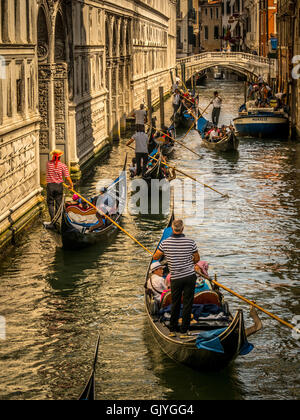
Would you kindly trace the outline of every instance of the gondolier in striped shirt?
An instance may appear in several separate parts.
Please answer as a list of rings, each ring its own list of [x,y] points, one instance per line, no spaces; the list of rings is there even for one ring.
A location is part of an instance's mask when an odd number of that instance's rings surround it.
[[[53,150],[50,154],[52,158],[47,164],[47,203],[51,220],[52,223],[62,203],[63,195],[63,187],[64,177],[68,183],[70,188],[73,189],[73,183],[69,173],[68,167],[60,161],[60,160],[64,153],[60,150]],[[51,222],[48,228],[52,227]]]
[[[180,314],[182,294],[183,296],[183,303],[182,324],[180,330],[181,334],[180,338],[187,338],[190,325],[191,317],[196,281],[196,276],[194,267],[200,260],[200,256],[195,241],[187,238],[183,235],[184,227],[183,221],[179,220],[175,220],[172,225],[173,235],[169,238],[163,241],[159,246],[154,256],[154,260],[161,260],[164,256],[167,260],[171,275],[171,283],[172,307],[170,325],[170,337],[175,337],[178,329],[178,323]]]

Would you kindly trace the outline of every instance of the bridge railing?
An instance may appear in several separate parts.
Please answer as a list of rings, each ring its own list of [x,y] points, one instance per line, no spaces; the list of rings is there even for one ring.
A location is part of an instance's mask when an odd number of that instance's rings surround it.
[[[277,64],[275,59],[269,59],[269,58],[242,52],[206,52],[200,54],[191,56],[177,60],[177,64],[194,64],[211,59],[216,59],[218,60],[231,62],[234,61],[241,61],[241,60],[245,61],[260,64],[273,65]],[[216,61],[216,65],[218,64]]]

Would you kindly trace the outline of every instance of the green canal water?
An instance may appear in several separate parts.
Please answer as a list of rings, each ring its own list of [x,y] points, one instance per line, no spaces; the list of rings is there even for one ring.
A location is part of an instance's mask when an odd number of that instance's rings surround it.
[[[263,330],[250,339],[256,348],[249,356],[239,358],[224,371],[212,374],[203,374],[177,364],[164,355],[153,341],[144,312],[143,287],[150,256],[120,232],[107,247],[101,245],[79,252],[66,252],[57,248],[50,235],[43,230],[40,219],[6,259],[0,263],[0,315],[6,319],[6,340],[0,340],[0,399],[77,399],[89,374],[98,333],[102,333],[96,379],[97,398],[101,400],[144,399],[178,400],[229,399],[300,399],[299,337],[293,337],[291,331],[262,314]],[[186,234],[196,240],[203,260],[210,262],[210,274],[217,274],[220,282],[290,322],[300,315],[299,255],[300,247],[300,144],[277,140],[242,140],[238,154],[223,156],[202,148],[197,132],[192,131],[184,141],[189,147],[204,155],[201,160],[178,146],[172,162],[194,176],[205,176],[205,182],[220,191],[229,194],[230,198],[226,199],[209,190],[205,191],[204,218],[190,220],[185,214]],[[126,213],[121,225],[152,251],[168,221],[168,215],[142,216]],[[230,123],[243,99],[243,84],[239,82],[209,82],[199,90],[203,109],[207,105],[216,85],[224,99],[222,122]],[[126,148],[123,140],[115,145],[109,157],[95,168],[92,175],[80,187],[82,193],[93,194],[99,179],[114,178],[123,165]],[[247,305],[229,296],[232,311],[243,307],[247,325],[251,324]],[[171,106],[168,102],[167,109],[171,114]]]

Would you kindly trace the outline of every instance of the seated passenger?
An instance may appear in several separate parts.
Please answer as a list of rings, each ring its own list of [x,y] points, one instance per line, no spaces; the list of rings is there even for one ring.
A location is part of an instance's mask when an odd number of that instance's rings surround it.
[[[197,277],[195,292],[195,294],[208,290],[211,290],[211,287],[209,283],[204,280],[205,279],[209,280],[208,267],[208,263],[204,261],[201,261],[195,265],[195,270]]]
[[[104,214],[108,215],[112,215],[116,214],[117,210],[116,201],[108,192],[108,188],[101,188],[100,192],[100,196],[98,197],[97,204],[97,208]]]
[[[133,158],[132,161],[132,165],[129,169],[130,173],[130,178],[132,179],[136,176],[137,170],[136,158]]]
[[[147,283],[148,288],[152,290],[154,294],[154,299],[158,302],[160,302],[161,296],[163,291],[167,289],[166,281],[163,277],[163,273],[164,269],[160,262],[153,262],[150,269],[151,273],[151,277],[148,280],[148,285]]]
[[[219,140],[219,135],[217,127],[214,127],[210,134],[210,137],[209,138],[212,143],[220,141]]]

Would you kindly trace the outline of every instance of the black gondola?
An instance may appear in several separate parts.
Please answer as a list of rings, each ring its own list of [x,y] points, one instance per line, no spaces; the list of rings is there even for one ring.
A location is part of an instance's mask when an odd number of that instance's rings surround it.
[[[153,151],[151,155],[155,158],[153,159],[149,158],[148,167],[147,165],[147,170],[143,176],[144,180],[151,185],[151,180],[159,180],[166,179],[166,170],[164,170],[164,165],[162,161],[163,157],[162,152],[161,152],[159,147]]]
[[[201,136],[203,146],[211,150],[213,150],[219,152],[237,151],[239,147],[240,142],[238,138],[235,134],[234,131],[232,131],[229,133],[220,140],[217,142],[212,142],[208,141],[204,138]],[[199,134],[201,135],[200,131]]]
[[[228,305],[220,291],[212,285],[212,289],[194,296],[198,303],[205,304],[210,304],[213,302],[219,305],[224,314],[223,318],[210,320],[206,318],[201,319],[195,324],[191,325],[189,338],[185,339],[181,339],[179,334],[174,338],[169,337],[169,329],[166,321],[161,319],[161,313],[153,297],[152,291],[147,288],[148,280],[150,273],[151,260],[146,277],[145,288],[145,306],[149,324],[154,338],[164,353],[174,360],[199,370],[219,370],[225,367],[240,354],[244,355],[250,352],[254,347],[248,343],[244,323],[243,311],[239,309],[234,317],[229,312]],[[217,351],[213,351],[204,345],[197,346],[198,341],[201,334],[209,334],[213,337],[216,334],[215,338],[222,350]],[[165,239],[166,235],[170,233],[172,221],[174,220],[174,213],[167,228],[162,238]]]
[[[208,141],[205,137],[209,130],[213,128],[213,124],[202,117],[198,120],[197,125],[197,129],[202,141],[202,145],[207,148],[214,151],[219,152],[230,152],[234,151],[235,153],[238,149],[240,144],[239,138],[237,137],[233,128],[227,131],[225,135],[222,138],[215,142]]]
[[[106,241],[119,229],[111,222],[106,219],[103,228],[89,233],[89,223],[79,221],[74,219],[75,215],[70,212],[70,208],[64,199],[61,208],[52,222],[53,227],[54,228],[48,231],[53,234],[58,246],[71,250],[80,249]],[[122,215],[122,211],[125,207],[127,192],[126,172],[127,160],[127,154],[121,175],[107,188],[107,195],[110,196],[116,205],[116,207],[110,217],[114,221],[119,224]],[[97,202],[97,196],[94,201]]]
[[[100,335],[99,335],[96,346],[92,371],[90,375],[90,377],[86,385],[79,398],[79,400],[86,401],[94,401],[95,399],[95,377],[96,367],[98,356],[100,341]]]

